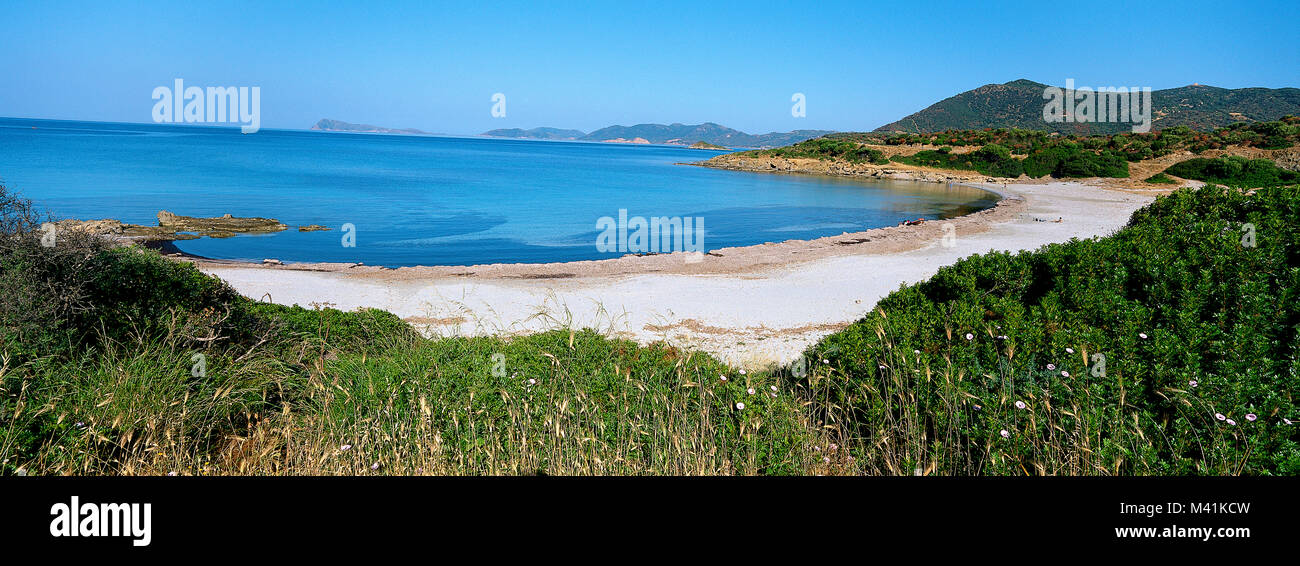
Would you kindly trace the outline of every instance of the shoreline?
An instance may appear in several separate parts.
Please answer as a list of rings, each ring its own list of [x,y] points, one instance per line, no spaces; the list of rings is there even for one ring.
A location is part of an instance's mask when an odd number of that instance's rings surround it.
[[[698,263],[688,263],[682,253],[561,263],[392,268],[324,263],[274,265],[185,258],[204,272],[220,277],[245,296],[287,305],[383,309],[398,315],[428,336],[521,335],[567,326],[593,328],[609,336],[647,343],[660,341],[709,353],[734,366],[756,368],[789,362],[817,341],[862,317],[882,298],[902,285],[926,280],[939,269],[969,255],[988,252],[1032,250],[1046,244],[1106,235],[1127,224],[1132,212],[1154,200],[1155,193],[1134,194],[1095,181],[1010,181],[1004,186],[959,179],[1003,196],[994,207],[963,216],[911,226],[894,226],[819,238],[715,250]],[[951,246],[945,245],[944,234],[952,234]]]
[[[171,242],[153,246],[168,255],[194,263],[201,268],[231,267],[336,273],[387,280],[457,277],[483,279],[559,279],[632,275],[648,273],[705,275],[712,274],[737,274],[846,254],[844,248],[875,254],[907,251],[941,237],[945,225],[951,224],[955,230],[970,233],[983,232],[989,224],[1002,221],[1023,211],[1025,201],[1014,189],[1015,180],[1001,186],[973,183],[985,177],[953,175],[947,178],[877,177],[958,186],[991,193],[999,198],[994,206],[951,218],[930,220],[918,225],[898,225],[873,228],[804,240],[794,239],[752,245],[723,247],[701,254],[680,252],[639,255],[629,254],[617,258],[541,263],[507,263],[389,267],[348,262],[282,262],[269,264],[263,262],[209,258],[181,251]],[[678,164],[765,173],[765,169],[744,169],[711,165],[714,160]],[[784,170],[772,172],[841,177],[846,175],[813,171]]]
[[[390,267],[338,262],[287,262],[269,264],[253,261],[214,259],[183,252],[170,242],[152,246],[167,254],[194,263],[200,267],[228,267],[267,270],[322,272],[388,280],[448,277],[503,280],[518,279],[547,279],[624,276],[651,273],[694,275],[740,274],[858,252],[871,254],[894,253],[910,250],[942,237],[944,225],[952,225],[957,232],[982,233],[990,224],[1002,221],[1023,211],[1025,200],[1012,189],[976,187],[999,195],[1001,199],[991,207],[949,219],[931,220],[918,225],[901,225],[876,228],[807,240],[794,239],[753,245],[718,248],[706,253],[677,252],[642,255],[630,254],[615,258],[545,263],[500,263],[459,266],[418,266]]]

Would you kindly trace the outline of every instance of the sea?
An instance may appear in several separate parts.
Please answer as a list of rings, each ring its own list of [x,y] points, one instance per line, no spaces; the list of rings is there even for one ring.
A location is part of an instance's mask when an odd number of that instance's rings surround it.
[[[535,263],[607,259],[630,251],[599,240],[619,218],[692,219],[699,250],[807,239],[894,225],[906,220],[951,218],[994,206],[998,196],[975,188],[934,183],[850,179],[822,176],[729,171],[688,165],[725,153],[677,146],[502,139],[479,137],[388,135],[264,129],[250,135],[228,127],[0,118],[0,182],[55,218],[112,219],[155,226],[160,209],[187,216],[251,216],[277,219],[290,227],[277,233],[176,241],[182,252],[217,259],[259,261],[271,257],[286,262],[351,262],[387,266]],[[329,227],[323,231],[298,231],[309,224]]]

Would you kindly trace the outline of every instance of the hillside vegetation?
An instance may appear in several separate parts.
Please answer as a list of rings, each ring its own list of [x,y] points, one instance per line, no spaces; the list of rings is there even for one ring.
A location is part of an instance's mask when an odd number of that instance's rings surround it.
[[[796,157],[873,163],[883,165],[891,162],[944,169],[976,171],[985,175],[1012,178],[1024,175],[1031,177],[1083,178],[1096,177],[1123,178],[1130,176],[1129,163],[1162,157],[1183,151],[1199,153],[1209,150],[1230,148],[1287,149],[1300,144],[1300,117],[1288,116],[1279,121],[1236,125],[1203,134],[1184,127],[1144,134],[1127,133],[1110,135],[1064,136],[1035,131],[1011,129],[948,131],[935,134],[875,133],[838,133],[776,149],[739,152],[736,156]],[[897,152],[887,158],[885,150],[904,146],[922,146],[914,153]],[[1292,177],[1280,173],[1278,178],[1282,184]]]
[[[1295,396],[1300,320],[1300,187],[1287,185],[1250,192],[1216,187],[1176,191],[1135,214],[1128,226],[1111,237],[1047,246],[1033,253],[975,255],[888,296],[861,320],[810,349],[804,361],[768,371],[744,373],[699,353],[609,339],[589,330],[565,329],[520,338],[423,338],[391,313],[277,306],[249,300],[186,263],[68,232],[48,247],[29,202],[0,190],[0,473],[61,474],[1074,474],[1294,475],[1300,472]]]
[[[1166,169],[1165,173],[1179,177],[1238,187],[1263,187],[1290,184],[1300,182],[1300,173],[1279,168],[1269,159],[1248,159],[1236,156],[1226,156],[1217,159],[1197,158],[1180,162]]]
[[[1000,84],[990,84],[952,96],[895,122],[877,128],[875,132],[899,132],[930,133],[951,130],[974,130],[1002,127],[1080,135],[1130,132],[1133,124],[1111,123],[1046,122],[1043,118],[1045,84],[1022,79]],[[1202,85],[1189,86],[1151,91],[1152,129],[1159,130],[1181,127],[1205,131],[1234,125],[1277,120],[1286,115],[1300,115],[1300,88],[1251,88],[1227,89]],[[1096,88],[1111,85],[1088,85]]]

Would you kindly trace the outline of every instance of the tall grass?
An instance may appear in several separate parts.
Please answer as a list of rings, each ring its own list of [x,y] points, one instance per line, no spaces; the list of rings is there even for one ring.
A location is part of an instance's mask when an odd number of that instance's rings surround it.
[[[267,346],[235,360],[230,351],[208,351],[205,377],[194,379],[192,354],[175,337],[157,336],[134,343],[107,341],[100,352],[61,363],[34,362],[5,369],[0,377],[16,394],[6,411],[7,426],[0,433],[0,452],[12,472],[17,464],[34,473],[253,474],[789,474],[803,471],[808,430],[800,418],[800,400],[767,376],[741,375],[705,355],[608,340],[589,331],[556,331],[509,341],[492,338],[396,338],[353,352],[334,351],[288,364]],[[509,373],[493,370],[497,355]]]

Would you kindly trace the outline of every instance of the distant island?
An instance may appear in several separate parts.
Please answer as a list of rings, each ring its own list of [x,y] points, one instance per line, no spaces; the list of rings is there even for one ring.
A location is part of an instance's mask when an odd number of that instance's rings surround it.
[[[1014,128],[1080,135],[1113,134],[1129,129],[1130,124],[1072,122],[1050,123],[1043,120],[1044,89],[1051,87],[1025,78],[1001,84],[989,84],[955,95],[899,120],[877,128],[877,132],[933,133],[948,130],[979,130],[989,128]],[[1152,130],[1161,130],[1181,126],[1200,131],[1208,131],[1234,124],[1275,121],[1287,115],[1300,115],[1300,88],[1251,88],[1229,89],[1197,84],[1189,86],[1151,91]]]
[[[493,137],[555,140],[579,140],[585,137],[586,133],[580,130],[540,127],[526,130],[518,128],[504,129],[496,129],[486,132],[480,135]]]
[[[751,134],[709,122],[695,125],[675,124],[640,124],[632,126],[614,125],[588,133],[577,130],[550,128],[518,129],[500,129],[483,132],[482,136],[508,138],[586,141],[620,143],[645,143],[689,146],[701,141],[716,148],[740,147],[753,148],[779,147],[823,136],[835,132],[826,130],[797,130],[789,132],[772,132],[764,134]]]
[[[722,150],[729,149],[725,147],[701,141],[694,144],[688,147],[695,149]]]
[[[488,137],[501,138],[643,144],[661,144],[690,146],[701,143],[706,145],[699,148],[713,149],[742,148],[766,148],[781,147],[836,132],[829,130],[797,130],[789,132],[772,132],[764,134],[750,134],[710,122],[696,125],[672,124],[640,124],[633,126],[611,126],[587,133],[580,130],[549,127],[496,129],[479,134]],[[399,129],[363,124],[357,124],[331,119],[321,119],[309,129],[315,131],[419,135],[439,135],[412,128]]]
[[[365,124],[357,124],[331,119],[321,119],[309,129],[316,131],[363,133],[401,134],[422,135],[434,135],[427,132],[412,128],[403,129],[397,129],[387,128]]]

